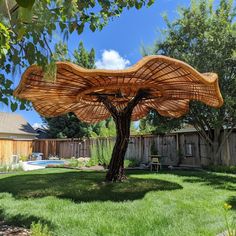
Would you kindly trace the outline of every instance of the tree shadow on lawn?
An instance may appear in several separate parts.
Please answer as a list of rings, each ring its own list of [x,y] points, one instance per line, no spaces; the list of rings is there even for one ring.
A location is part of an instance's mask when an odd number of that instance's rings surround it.
[[[232,210],[236,210],[236,196],[231,196],[227,201],[227,203],[231,205],[232,206]]]
[[[105,176],[104,172],[80,172],[70,171],[72,172],[59,173],[37,174],[29,174],[12,176],[0,179],[0,192],[9,192],[16,198],[32,198],[52,196],[69,199],[75,202],[107,201],[112,201],[117,202],[129,200],[134,200],[143,198],[145,194],[151,191],[167,191],[179,189],[182,189],[182,186],[174,182],[155,179],[146,179],[130,177],[127,181],[120,183],[106,183],[102,182]]]
[[[40,224],[45,225],[46,225],[51,229],[55,228],[54,227],[51,222],[42,218],[31,215],[24,215],[20,213],[19,214],[9,215],[4,209],[0,208],[0,220],[5,222],[3,223],[12,226],[24,227],[25,228],[30,229],[30,227],[33,222],[37,223],[40,222]]]
[[[232,175],[226,175],[219,173],[203,171],[177,171],[179,170],[175,171],[168,172],[169,174],[176,175],[182,177],[188,177],[184,179],[185,182],[194,183],[201,183],[205,185],[209,185],[217,189],[223,189],[231,191],[236,191],[236,175],[235,177]]]

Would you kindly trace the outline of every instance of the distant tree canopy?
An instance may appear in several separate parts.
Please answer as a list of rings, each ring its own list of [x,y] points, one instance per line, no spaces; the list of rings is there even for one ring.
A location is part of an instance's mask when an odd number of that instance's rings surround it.
[[[100,1],[88,0],[84,1],[74,0],[72,1],[64,0],[0,0],[0,102],[10,106],[13,112],[18,108],[25,109],[25,102],[16,100],[12,98],[13,86],[12,77],[16,71],[20,72],[30,65],[36,63],[43,66],[45,70],[56,69],[45,65],[53,63],[53,51],[51,47],[53,42],[52,38],[55,33],[60,34],[64,40],[68,39],[70,35],[74,32],[81,34],[87,26],[91,31],[100,30],[107,24],[109,20],[120,15],[124,9],[134,8],[139,9],[145,6],[150,6],[155,0],[135,0],[123,1],[117,0],[107,1]]]
[[[87,137],[91,136],[98,135],[99,129],[95,126],[82,122],[72,113],[69,113],[64,115],[56,117],[50,118],[42,118],[45,124],[48,128],[48,134],[50,138],[76,138]],[[78,48],[74,50],[72,58],[68,56],[68,50],[67,45],[60,42],[55,45],[55,51],[52,56],[55,61],[70,61],[76,64],[85,68],[95,68],[95,53],[94,49],[89,50],[91,51],[86,50],[82,42],[80,42]]]
[[[177,119],[160,116],[159,113],[154,110],[151,110],[148,115],[144,118],[141,119],[139,125],[139,133],[142,134],[163,134],[171,132],[171,131],[179,128],[183,125],[184,121],[184,119],[182,118]]]
[[[60,116],[52,118],[45,118],[45,123],[48,128],[48,134],[50,138],[79,138],[86,137],[89,135],[90,129],[91,127],[85,123],[79,121],[77,117],[72,113],[69,113],[62,116]]]
[[[116,130],[115,125],[111,117],[106,120],[93,125],[82,122],[72,113],[69,113],[62,116],[55,117],[51,118],[42,118],[45,124],[48,128],[48,134],[50,138],[71,138],[94,137],[107,137],[116,135]],[[85,48],[82,42],[80,42],[78,48],[74,50],[73,54],[70,58],[68,55],[68,50],[67,45],[60,42],[55,45],[55,52],[53,53],[53,57],[55,61],[70,61],[84,68],[91,69],[95,68],[95,51],[93,48],[89,51]],[[131,130],[132,134],[136,134],[136,130],[133,123]]]
[[[181,8],[179,18],[172,23],[165,17],[167,28],[163,33],[164,34],[163,41],[158,41],[150,51],[144,50],[145,54],[162,54],[185,61],[201,72],[213,72],[217,73],[219,77],[220,87],[224,100],[224,105],[219,109],[214,109],[202,104],[198,102],[191,102],[190,111],[186,116],[180,119],[170,119],[162,117],[153,110],[146,119],[141,123],[144,127],[150,124],[154,126],[157,131],[163,128],[169,130],[179,126],[184,122],[194,125],[201,135],[209,145],[212,159],[214,158],[215,164],[220,163],[219,155],[225,141],[232,131],[236,126],[236,32],[236,8],[234,8],[232,0],[220,0],[219,5],[215,6],[211,0],[202,0],[198,1],[194,0],[189,8]]]
[[[60,116],[52,118],[43,118],[44,122],[44,123],[48,128],[48,134],[50,138],[72,138],[93,137],[110,137],[115,136],[116,132],[115,130],[115,126],[113,120],[110,118],[106,120],[93,125],[82,122],[76,117],[74,113],[69,113],[62,116]]]

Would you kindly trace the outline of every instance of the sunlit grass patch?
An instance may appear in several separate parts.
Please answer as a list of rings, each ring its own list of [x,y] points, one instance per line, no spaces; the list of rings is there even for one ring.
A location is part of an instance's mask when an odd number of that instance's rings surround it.
[[[229,214],[230,219],[235,215],[235,199],[236,177],[228,174],[219,174],[207,172],[191,172],[175,171],[154,173],[138,171],[127,172],[128,180],[122,183],[104,183],[105,172],[95,172],[75,171],[59,169],[46,169],[39,171],[0,176],[0,217],[11,224],[19,225],[30,227],[32,222],[40,222],[48,227],[52,235],[151,235],[215,235],[225,230],[223,203],[227,202],[233,206]]]

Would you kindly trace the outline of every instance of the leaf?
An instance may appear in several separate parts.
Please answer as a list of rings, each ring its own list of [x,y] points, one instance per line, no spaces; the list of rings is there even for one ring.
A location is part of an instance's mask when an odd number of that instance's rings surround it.
[[[29,63],[32,64],[35,62],[35,49],[34,44],[30,42],[30,43],[27,44],[25,49],[26,53],[26,55],[28,58]]]
[[[0,59],[2,59],[2,57],[6,57],[5,56],[8,52],[8,51],[10,48],[10,37],[8,29],[0,22]]]
[[[135,5],[136,9],[140,9],[143,5],[142,2],[135,2]]]
[[[11,102],[11,108],[12,112],[16,111],[17,107],[17,103],[15,102]]]
[[[18,29],[18,34],[17,39],[18,41],[22,40],[22,39],[26,32],[26,29],[24,27],[20,27],[19,31]]]
[[[35,0],[16,0],[16,1],[20,7],[27,8],[32,8],[32,7],[34,4]]]
[[[13,83],[11,80],[6,80],[5,84],[5,88],[8,88],[6,89],[10,88]]]
[[[9,64],[8,63],[5,67],[5,71],[6,73],[10,73],[11,71],[11,65]]]
[[[60,20],[59,24],[61,31],[62,33],[66,27],[66,24],[61,21]]]
[[[0,100],[1,101],[8,106],[9,102],[8,103],[8,98],[6,97],[2,98]]]
[[[69,31],[71,34],[74,30],[74,26],[73,23],[70,23],[69,26]]]
[[[2,51],[3,55],[6,55],[8,51],[6,48],[4,48],[0,51]]]
[[[149,0],[148,4],[146,5],[150,6],[156,1],[154,0]]]
[[[78,24],[77,26],[77,30],[78,34],[81,34],[83,32],[84,28],[84,24]]]
[[[96,29],[96,27],[92,22],[89,27],[92,32],[94,32]]]
[[[19,21],[24,23],[28,23],[32,22],[32,10],[31,8],[27,8],[19,7],[18,15],[18,19]]]
[[[20,106],[20,110],[25,110],[26,106],[24,102],[21,102]]]

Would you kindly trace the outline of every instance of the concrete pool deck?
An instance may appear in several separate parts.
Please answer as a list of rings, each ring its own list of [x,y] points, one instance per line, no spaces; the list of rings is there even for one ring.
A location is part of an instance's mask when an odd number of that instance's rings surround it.
[[[41,169],[45,169],[45,166],[35,165],[28,164],[27,162],[20,162],[20,165],[24,171],[28,171]]]

